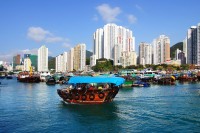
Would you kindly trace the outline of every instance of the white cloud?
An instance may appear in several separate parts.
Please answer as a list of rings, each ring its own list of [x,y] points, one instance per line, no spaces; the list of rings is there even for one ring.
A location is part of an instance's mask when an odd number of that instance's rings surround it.
[[[0,61],[12,62],[13,56],[13,54],[1,54],[0,57]]]
[[[14,54],[18,54],[16,53],[21,54],[23,55],[24,54],[30,54],[37,55],[38,53],[38,49],[30,49],[32,50],[28,49],[23,49],[25,50],[20,50]]]
[[[48,43],[61,42],[65,40],[61,37],[47,37],[46,39],[45,37],[45,42]]]
[[[65,43],[69,41],[69,39],[68,38],[64,38],[62,37],[56,36],[52,33],[51,32],[40,27],[30,27],[28,30],[27,36],[32,40],[37,42],[50,43]]]
[[[128,16],[127,14],[128,22],[132,24],[136,23],[137,19],[134,15],[130,14]]]
[[[50,32],[45,30],[40,27],[31,27],[28,29],[28,33],[27,36],[31,39],[37,42],[40,42],[45,40],[47,36],[51,34]]]
[[[62,46],[66,48],[71,48],[72,45],[68,43],[63,43]]]
[[[1,53],[0,56],[0,61],[5,61],[12,62],[13,61],[13,57],[17,55],[18,54],[19,54],[23,57],[24,54],[30,54],[37,55],[37,49],[25,49],[23,50],[18,50],[12,51],[8,53],[4,54],[6,53]]]
[[[107,4],[103,4],[99,6],[96,7],[98,8],[96,8],[99,13],[102,17],[105,22],[113,22],[117,21],[117,16],[121,13],[121,9],[118,7],[111,8],[113,7],[111,7]]]
[[[143,8],[140,6],[136,4],[135,6],[139,11],[143,11]]]

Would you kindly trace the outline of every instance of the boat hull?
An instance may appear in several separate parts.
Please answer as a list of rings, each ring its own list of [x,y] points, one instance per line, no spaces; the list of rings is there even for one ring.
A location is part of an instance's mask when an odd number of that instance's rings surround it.
[[[100,90],[86,90],[88,91],[80,90],[72,90],[70,91],[66,89],[58,89],[57,92],[58,94],[63,100],[64,101],[68,103],[79,104],[101,104],[113,101],[113,100],[118,92],[119,90],[119,88],[114,88],[116,89]]]
[[[27,77],[23,78],[18,78],[19,83],[20,82],[31,83],[39,83],[40,81],[40,77]]]

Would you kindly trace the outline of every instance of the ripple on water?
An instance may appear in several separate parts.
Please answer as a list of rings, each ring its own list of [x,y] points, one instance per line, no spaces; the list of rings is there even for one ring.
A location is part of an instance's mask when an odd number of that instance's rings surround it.
[[[15,80],[4,80],[4,82],[8,84],[8,86],[0,89],[0,130],[3,132],[28,132],[32,133],[39,132],[114,132],[196,132],[200,131],[200,96],[199,98],[200,90],[199,83],[195,84],[178,84],[174,86],[163,86],[153,85],[149,87],[121,89],[112,103],[110,103],[99,105],[78,105],[64,104],[58,95],[56,90],[63,87],[59,85],[52,86],[48,86],[44,83],[34,84],[28,84],[20,83]]]

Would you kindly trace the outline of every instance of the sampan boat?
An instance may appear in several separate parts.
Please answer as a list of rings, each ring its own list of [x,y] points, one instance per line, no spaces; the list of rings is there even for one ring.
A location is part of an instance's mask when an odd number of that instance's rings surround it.
[[[121,86],[125,81],[125,79],[120,77],[109,77],[99,76],[95,77],[83,76],[74,76],[76,77],[71,77],[68,82],[67,87],[62,89],[58,89],[57,92],[58,94],[63,100],[64,101],[68,103],[83,104],[100,104],[109,102],[113,101],[114,98],[118,92]]]

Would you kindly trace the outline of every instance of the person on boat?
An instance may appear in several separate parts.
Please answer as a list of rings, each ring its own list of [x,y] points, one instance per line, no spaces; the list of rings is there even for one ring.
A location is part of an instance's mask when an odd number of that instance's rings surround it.
[[[109,84],[106,83],[104,86],[103,90],[105,90],[109,89]]]
[[[77,90],[81,90],[82,89],[80,85],[79,87],[78,85]]]
[[[90,86],[88,90],[92,90],[90,91],[94,90],[94,87],[93,86]]]
[[[103,88],[104,87],[100,86],[99,85],[98,90],[102,90]]]
[[[69,93],[70,93],[70,92],[73,88],[73,86],[71,84],[67,89],[66,87],[66,92]]]

